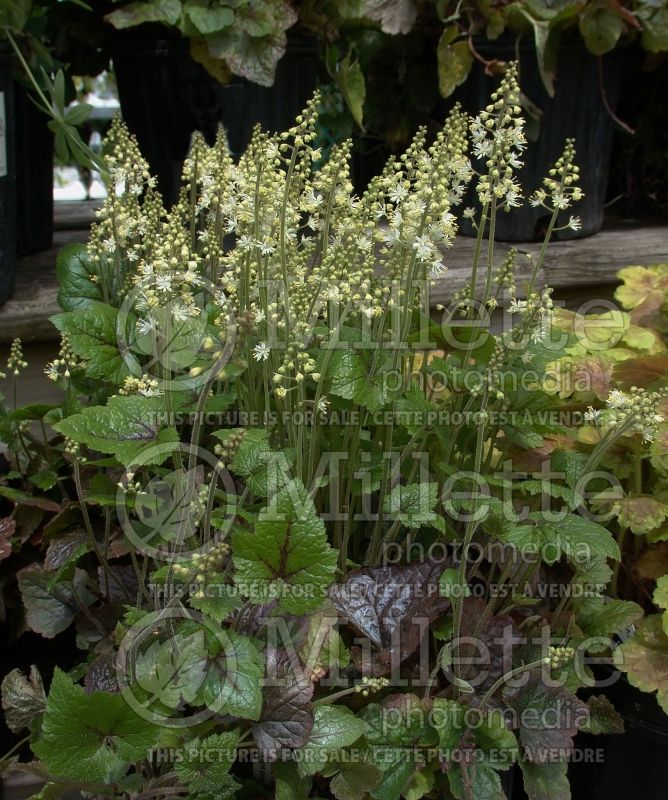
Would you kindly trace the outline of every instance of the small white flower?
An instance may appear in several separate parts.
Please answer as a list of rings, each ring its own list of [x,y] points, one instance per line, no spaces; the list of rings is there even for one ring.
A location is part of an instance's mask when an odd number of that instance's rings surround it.
[[[157,289],[162,292],[167,292],[171,291],[172,287],[172,276],[167,274],[160,274],[162,275],[157,275],[155,281]]]
[[[428,260],[433,254],[433,245],[427,236],[417,236],[413,243],[413,247],[418,257],[423,260]]]
[[[188,269],[185,273],[183,278],[184,282],[194,286],[202,285],[203,281],[201,277],[192,269]]]
[[[182,304],[178,303],[173,306],[171,310],[173,319],[178,322],[182,322],[188,319],[189,316],[193,316],[192,312]]]
[[[581,221],[579,217],[571,215],[567,224],[568,228],[574,231],[580,230],[581,226]]]
[[[145,335],[150,333],[156,330],[156,320],[152,317],[148,317],[145,319],[139,319],[137,325],[140,334]]]
[[[622,409],[628,405],[630,398],[618,389],[611,390],[607,399],[607,405],[613,409]]]
[[[512,314],[525,312],[527,308],[527,301],[523,300],[519,300],[515,298],[512,298],[508,309],[508,313]]]
[[[642,438],[644,442],[648,443],[653,441],[654,436],[655,432],[654,428],[650,427],[642,430]]]
[[[584,414],[584,421],[590,424],[597,425],[599,423],[602,413],[601,409],[595,409],[590,405],[587,410]]]
[[[151,385],[143,387],[139,390],[139,394],[148,397],[155,397],[163,395],[163,390],[159,387]]]
[[[253,349],[254,359],[259,362],[260,361],[267,361],[269,358],[271,352],[270,348],[266,342],[259,342]]]
[[[396,205],[399,205],[409,195],[409,191],[406,186],[400,183],[390,189],[388,193],[388,197],[390,201]]]
[[[447,272],[447,268],[441,260],[435,260],[432,264],[430,272],[430,278],[440,278],[444,276]]]

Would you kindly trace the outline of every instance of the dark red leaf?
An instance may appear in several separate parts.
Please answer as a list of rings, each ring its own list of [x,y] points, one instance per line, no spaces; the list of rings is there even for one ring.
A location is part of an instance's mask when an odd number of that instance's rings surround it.
[[[345,584],[335,584],[330,591],[330,597],[343,622],[351,626],[359,633],[367,637],[379,651],[377,660],[389,670],[391,662],[402,662],[415,652],[428,626],[447,611],[450,606],[449,600],[439,596],[438,586],[439,576],[447,564],[425,561],[403,566],[398,565],[365,568],[351,573]]]
[[[302,669],[297,676],[286,651],[269,649],[267,656],[267,673],[261,719],[252,725],[252,733],[257,746],[265,760],[275,760],[281,748],[296,748],[305,745],[309,738],[313,727],[314,718],[311,700],[315,685],[305,677]]]

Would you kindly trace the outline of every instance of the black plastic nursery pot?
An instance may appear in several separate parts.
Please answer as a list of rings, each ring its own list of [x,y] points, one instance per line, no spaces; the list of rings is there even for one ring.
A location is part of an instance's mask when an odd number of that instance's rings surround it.
[[[12,65],[9,47],[0,41],[0,304],[5,302],[11,295],[14,287],[14,281],[16,254],[16,219],[15,188],[16,174],[14,104],[14,84],[12,76]]]
[[[53,237],[53,162],[54,136],[47,125],[48,118],[34,103],[23,86],[15,84],[14,103],[16,126],[16,216],[17,254],[21,256],[47,249],[51,246]]]
[[[148,40],[144,34],[141,39],[130,36],[118,38],[112,53],[123,119],[137,138],[141,150],[157,179],[164,201],[171,204],[177,199],[182,165],[194,131],[200,131],[211,144],[221,123],[226,128],[232,154],[240,154],[250,139],[253,127],[257,122],[266,130],[277,131],[289,128],[316,88],[318,61],[316,40],[289,36],[287,52],[278,63],[274,85],[267,88],[238,77],[223,86],[189,55],[188,42],[183,39]]]
[[[654,693],[645,693],[631,686],[621,674],[611,686],[591,690],[591,694],[605,694],[624,719],[625,732],[621,734],[594,736],[581,733],[576,738],[576,751],[583,752],[583,758],[570,764],[569,775],[573,800],[626,800],[636,797],[642,800],[665,800],[668,792],[668,717],[659,706]]]
[[[549,96],[541,80],[535,48],[531,40],[501,37],[497,41],[475,40],[475,49],[486,59],[513,60],[519,53],[520,73],[519,79],[522,94],[541,111],[538,124],[527,125],[528,146],[523,155],[524,166],[517,174],[526,199],[539,187],[545,175],[562,152],[566,138],[574,138],[584,200],[564,213],[563,225],[572,212],[581,218],[581,227],[577,232],[569,229],[554,234],[556,239],[582,238],[598,232],[602,227],[615,123],[606,107],[615,108],[620,83],[621,59],[616,52],[598,58],[589,53],[579,38],[565,39],[560,46],[557,59],[554,97]],[[544,208],[533,208],[527,203],[523,206],[497,216],[495,238],[504,241],[531,241],[543,238],[549,215]],[[468,78],[456,95],[466,111],[474,114],[487,105],[491,93],[498,85],[499,79],[485,74],[484,66],[477,61]],[[462,232],[472,234],[470,226],[462,225]],[[539,135],[535,141],[530,140],[537,127]]]

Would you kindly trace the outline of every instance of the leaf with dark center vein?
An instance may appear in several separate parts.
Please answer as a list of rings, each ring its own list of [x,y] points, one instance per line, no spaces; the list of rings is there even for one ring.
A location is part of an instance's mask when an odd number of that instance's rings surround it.
[[[232,546],[235,569],[235,581],[243,593],[256,603],[265,603],[274,597],[278,598],[280,609],[288,613],[301,614],[314,610],[322,604],[327,588],[332,583],[337,561],[337,552],[329,546],[324,524],[316,512],[314,504],[300,480],[293,480],[277,493],[259,515],[254,531],[240,530],[232,535]]]
[[[106,406],[88,406],[80,413],[72,415],[53,425],[59,432],[79,443],[99,452],[112,454],[125,466],[135,463],[148,464],[159,464],[167,460],[177,447],[178,435],[173,427],[163,427],[164,401],[158,397],[128,396],[117,395],[109,398]]]
[[[51,774],[71,780],[88,782],[115,783],[123,777],[132,763],[146,758],[150,749],[157,743],[160,729],[138,716],[128,705],[122,695],[96,691],[88,695],[63,672],[56,668],[50,689],[39,738],[31,747]]]

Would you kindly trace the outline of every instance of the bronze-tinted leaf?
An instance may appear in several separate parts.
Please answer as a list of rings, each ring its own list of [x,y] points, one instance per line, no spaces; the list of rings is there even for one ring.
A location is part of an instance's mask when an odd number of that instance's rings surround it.
[[[252,733],[257,746],[265,760],[274,761],[278,756],[281,748],[297,748],[306,744],[313,728],[314,716],[311,701],[314,689],[313,683],[303,676],[302,669],[296,674],[288,654],[284,651],[269,648],[267,656],[267,671],[262,709],[260,720],[252,725]]]
[[[335,584],[330,591],[330,597],[334,606],[344,622],[369,639],[376,648],[381,651],[382,660],[389,664],[391,658],[402,662],[415,652],[428,625],[445,613],[450,606],[450,600],[439,596],[438,585],[440,575],[446,566],[445,562],[423,561],[404,566],[395,565],[360,569],[350,574],[345,584]]]
[[[588,710],[586,704],[562,687],[548,686],[542,679],[541,672],[536,672],[519,688],[507,688],[503,694],[505,702],[516,712],[516,720],[521,742],[530,761],[543,764],[567,759],[573,749],[573,737],[588,718]]]
[[[11,538],[15,532],[16,528],[16,522],[11,518],[0,518],[0,561],[1,561],[8,557],[12,551]]]
[[[668,373],[668,354],[655,354],[625,360],[615,365],[613,373],[615,379],[621,388],[628,389],[632,386],[640,386],[647,387],[654,381],[665,378]]]
[[[101,653],[88,665],[84,680],[84,684],[86,692],[102,691],[115,693],[119,691],[119,686],[116,674],[115,662],[111,653]]]

